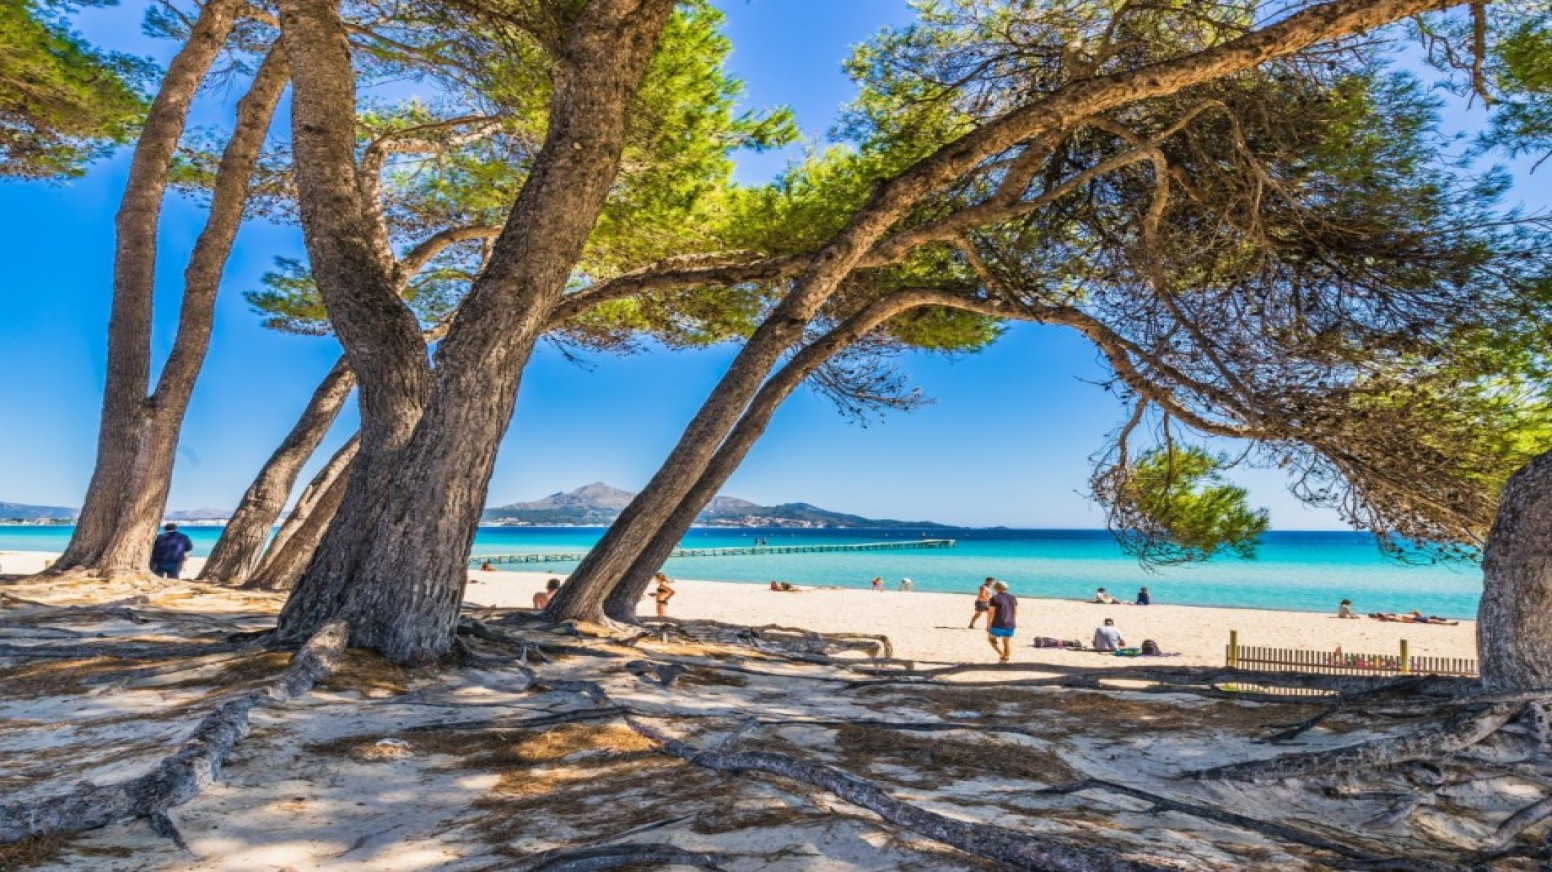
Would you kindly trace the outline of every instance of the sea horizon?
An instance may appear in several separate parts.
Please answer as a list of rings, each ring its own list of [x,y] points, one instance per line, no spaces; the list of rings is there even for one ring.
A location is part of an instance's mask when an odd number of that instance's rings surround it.
[[[1018,596],[1064,599],[1090,598],[1100,586],[1124,601],[1132,601],[1141,586],[1148,586],[1154,603],[1332,613],[1341,599],[1350,598],[1358,612],[1400,612],[1414,610],[1455,619],[1475,617],[1481,586],[1480,566],[1476,562],[1403,564],[1381,553],[1371,534],[1355,531],[1270,531],[1261,538],[1255,559],[1221,556],[1206,562],[1147,569],[1123,551],[1110,532],[1102,529],[925,527],[893,528],[759,528],[706,526],[691,528],[680,544],[689,548],[747,547],[760,537],[771,545],[846,544],[939,538],[955,539],[953,548],[671,558],[663,569],[675,578],[766,584],[773,580],[814,587],[865,588],[878,575],[892,592],[908,577],[916,590],[971,594],[985,576],[1006,580]],[[583,554],[602,537],[607,527],[481,525],[471,550],[471,560],[502,554]],[[0,524],[0,550],[60,552],[74,527],[68,525]],[[223,528],[217,525],[179,524],[195,542],[194,556],[206,556]],[[566,574],[576,567],[574,559],[500,565],[498,569]]]

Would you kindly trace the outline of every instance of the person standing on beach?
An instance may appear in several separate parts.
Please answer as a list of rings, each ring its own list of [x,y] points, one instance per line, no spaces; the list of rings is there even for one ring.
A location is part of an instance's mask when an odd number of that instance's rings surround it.
[[[193,547],[190,538],[179,531],[176,524],[169,523],[164,526],[164,532],[158,535],[154,542],[151,554],[150,567],[156,575],[172,579],[178,579],[187,556]]]
[[[871,586],[874,591],[881,592],[884,590],[884,586],[882,576],[874,577],[871,582]]]
[[[974,606],[974,612],[968,628],[975,628],[978,620],[988,613],[990,600],[993,594],[993,586],[997,580],[991,577],[987,577],[978,590]]]
[[[996,581],[993,585],[995,593],[989,600],[990,621],[988,628],[988,640],[994,651],[998,651],[1000,664],[1007,664],[1011,656],[1011,641],[1016,631],[1016,615],[1017,605],[1016,598],[1007,592],[1008,587],[1003,581]]]
[[[656,616],[661,617],[666,617],[667,604],[675,592],[671,580],[662,572],[658,572],[655,577],[657,582],[657,587],[654,593],[654,598],[656,606]]]

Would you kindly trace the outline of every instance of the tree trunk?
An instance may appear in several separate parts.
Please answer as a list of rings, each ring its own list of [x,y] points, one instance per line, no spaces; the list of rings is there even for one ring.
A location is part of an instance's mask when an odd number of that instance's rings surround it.
[[[1539,455],[1511,477],[1502,494],[1497,518],[1487,539],[1483,563],[1484,588],[1478,615],[1478,647],[1483,684],[1492,691],[1520,691],[1552,688],[1552,568],[1552,451]]]
[[[354,375],[343,356],[333,367],[315,391],[299,419],[251,484],[214,547],[199,576],[200,580],[221,583],[236,583],[247,579],[258,565],[273,527],[281,513],[302,467],[317,449],[343,407],[355,383]]]
[[[133,154],[123,198],[116,217],[116,242],[112,307],[109,321],[107,371],[96,464],[70,543],[54,566],[59,569],[98,568],[113,537],[125,520],[123,498],[132,491],[141,445],[151,421],[146,397],[150,376],[150,345],[157,232],[171,160],[183,131],[191,103],[236,20],[242,0],[212,0],[201,8],[186,42],[174,58],[149,109]],[[144,560],[131,568],[145,569]]]
[[[184,275],[184,287],[178,327],[173,346],[153,394],[146,401],[149,417],[127,492],[123,493],[119,523],[97,563],[101,572],[138,571],[147,567],[155,529],[164,514],[181,428],[196,381],[208,351],[221,279],[248,200],[249,186],[275,110],[290,75],[284,54],[278,46],[271,49],[258,69],[247,94],[238,102],[235,127],[217,168],[208,217],[191,253]]]
[[[1320,41],[1364,31],[1441,5],[1423,0],[1340,0],[1304,10],[1262,29],[1205,50],[1127,72],[1078,81],[1032,103],[1018,107],[946,145],[879,187],[836,237],[812,261],[793,288],[745,345],[657,474],[608,529],[546,611],[550,616],[597,620],[597,605],[653,540],[664,521],[684,499],[783,353],[797,342],[809,321],[887,230],[924,199],[974,169],[982,161],[1032,137],[1058,129],[1078,119],[1224,77]]]
[[[962,303],[943,293],[909,290],[880,299],[805,347],[763,385],[725,441],[718,448],[689,492],[659,523],[658,530],[646,548],[642,550],[603,598],[602,612],[616,621],[634,624],[639,602],[655,575],[699,515],[737,469],[768,426],[776,410],[804,380],[828,360],[894,316],[920,306]],[[598,604],[579,600],[567,607],[564,618],[580,615],[589,620],[597,620]],[[554,619],[562,619],[561,610],[552,606],[548,614]]]
[[[382,453],[366,437],[380,412],[364,401],[380,377],[357,366],[363,392],[363,459],[371,463],[369,474],[354,472],[338,515],[282,613],[279,630],[286,636],[307,636],[328,620],[349,620],[353,644],[376,649],[398,663],[426,663],[449,651],[467,575],[465,560],[482,511],[495,455],[510,419],[521,372],[582,251],[616,175],[633,97],[673,5],[672,0],[593,0],[580,10],[558,58],[547,137],[488,262],[438,351],[434,387],[402,450]],[[282,5],[282,29],[298,71],[293,124],[304,225],[323,296],[332,318],[338,303],[351,310],[363,302],[346,275],[316,268],[339,246],[320,237],[341,233],[364,239],[362,229],[308,219],[309,212],[327,205],[327,175],[343,171],[348,159],[337,142],[334,154],[322,154],[321,130],[339,125],[337,92],[332,106],[318,95],[349,75],[348,59],[324,44],[343,41],[336,12],[323,0],[286,0]],[[382,355],[369,336],[339,330],[349,354]],[[328,134],[336,140],[351,132],[348,127]]]
[[[250,588],[279,590],[292,588],[314,555],[347,490],[349,477],[359,448],[359,437],[354,437],[337,451],[303,491],[292,511],[274,537],[257,568],[250,573],[244,586]]]

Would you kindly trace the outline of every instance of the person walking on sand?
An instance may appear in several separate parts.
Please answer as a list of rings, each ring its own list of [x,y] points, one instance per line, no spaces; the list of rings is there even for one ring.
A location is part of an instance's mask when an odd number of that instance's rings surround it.
[[[657,587],[654,592],[654,597],[657,617],[666,617],[667,605],[675,592],[671,580],[662,572],[658,572],[655,577],[657,582]]]
[[[1097,651],[1104,652],[1113,652],[1121,648],[1125,647],[1126,643],[1120,632],[1114,625],[1114,619],[1106,618],[1101,626],[1096,629],[1092,641],[1093,648]]]
[[[192,542],[188,536],[178,531],[177,524],[168,523],[154,541],[150,561],[150,567],[154,574],[165,578],[178,579],[187,556],[192,549]]]
[[[974,612],[968,628],[975,628],[977,621],[989,613],[989,602],[993,594],[993,586],[997,580],[991,577],[987,577],[978,590],[974,606]]]
[[[999,655],[999,664],[1007,664],[1011,656],[1011,640],[1015,634],[1017,602],[1015,597],[1008,593],[1008,585],[1001,581],[995,581],[992,586],[995,592],[988,602],[990,620],[988,627],[988,642]]]

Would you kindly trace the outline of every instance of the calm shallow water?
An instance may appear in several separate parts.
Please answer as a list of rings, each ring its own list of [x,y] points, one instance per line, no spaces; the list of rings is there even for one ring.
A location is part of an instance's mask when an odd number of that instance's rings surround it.
[[[902,577],[910,577],[919,591],[972,592],[988,574],[1008,581],[1018,596],[1088,598],[1099,585],[1128,600],[1145,584],[1159,603],[1320,611],[1333,611],[1342,597],[1351,598],[1359,612],[1412,610],[1456,618],[1474,618],[1482,576],[1478,565],[1402,566],[1382,556],[1369,535],[1351,532],[1275,532],[1265,535],[1256,560],[1227,558],[1149,573],[1124,554],[1105,530],[807,530],[710,528],[690,531],[683,544],[687,547],[749,546],[760,535],[772,546],[913,540],[925,535],[957,540],[950,549],[672,559],[665,568],[674,577],[765,583],[779,579],[803,585],[866,587],[873,576],[882,575],[892,590]],[[486,528],[479,530],[472,554],[583,552],[600,538],[604,528]],[[71,527],[0,526],[0,550],[62,551]],[[196,556],[206,555],[220,532],[220,527],[182,527],[194,539]],[[576,563],[516,564],[505,569],[567,573]]]

